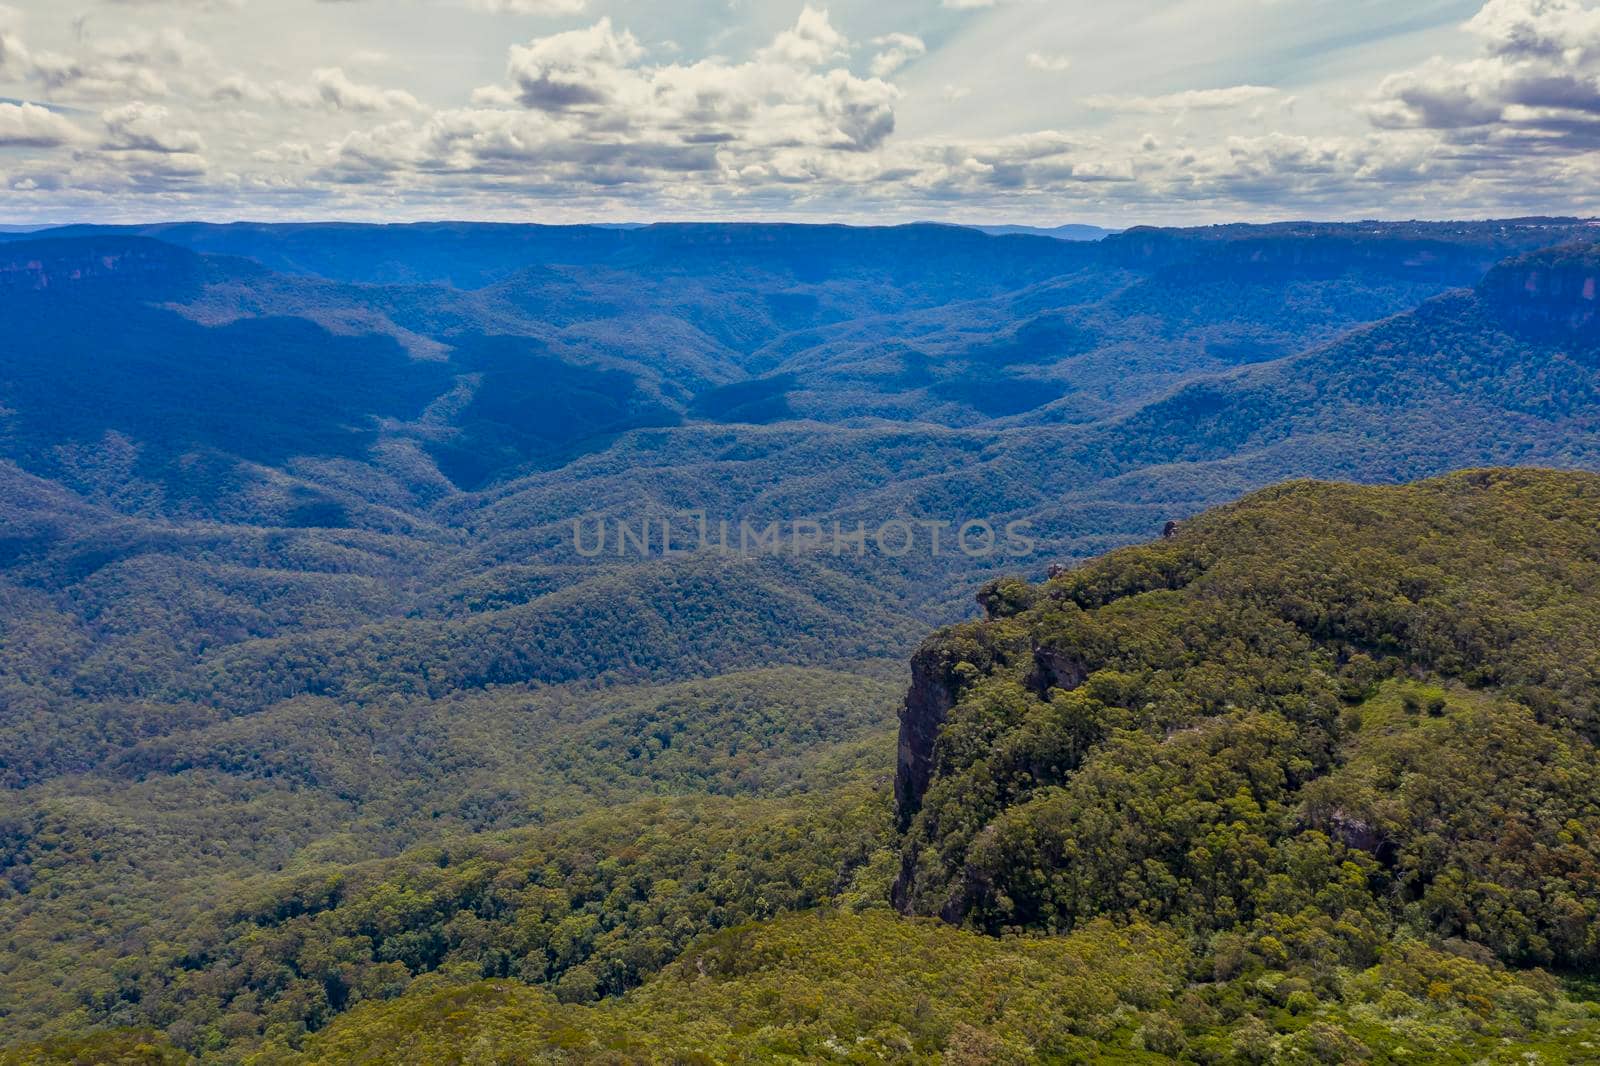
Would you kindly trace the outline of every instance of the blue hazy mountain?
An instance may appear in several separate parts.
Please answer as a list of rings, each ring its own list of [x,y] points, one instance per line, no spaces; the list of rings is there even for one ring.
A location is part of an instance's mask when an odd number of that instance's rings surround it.
[[[973,225],[969,227],[994,236],[1019,235],[1039,236],[1071,241],[1097,241],[1122,231],[1086,224],[1067,224],[1051,227],[1044,227],[1024,225],[1005,225]]]

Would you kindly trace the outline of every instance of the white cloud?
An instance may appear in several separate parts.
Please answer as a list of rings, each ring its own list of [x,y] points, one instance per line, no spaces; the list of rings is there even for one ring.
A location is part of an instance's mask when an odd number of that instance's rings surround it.
[[[518,102],[529,108],[551,111],[604,104],[616,97],[623,89],[622,83],[632,78],[627,69],[645,53],[631,33],[615,31],[609,18],[603,18],[589,28],[556,34],[511,49],[508,72],[513,86],[509,97],[495,89],[480,91],[479,98],[492,102]]]
[[[9,42],[0,34],[0,45],[9,57],[15,51],[26,78],[39,83],[53,98],[72,100],[126,99],[130,97],[169,96],[174,79],[193,79],[215,65],[210,50],[176,27],[153,31],[142,31],[90,41],[73,55],[52,51],[28,51],[13,33]]]
[[[772,45],[758,53],[758,59],[770,62],[782,62],[809,67],[847,56],[850,48],[849,40],[832,26],[827,9],[817,9],[808,4],[803,8],[796,26],[779,34]]]
[[[78,142],[84,137],[82,131],[70,120],[43,107],[30,103],[13,104],[0,102],[0,147],[57,147]]]
[[[1277,94],[1278,90],[1270,87],[1250,85],[1241,85],[1224,88],[1184,91],[1154,96],[1130,96],[1098,95],[1085,98],[1085,105],[1097,110],[1144,114],[1205,110],[1223,110],[1257,102]]]
[[[105,2],[119,6],[138,7],[152,7],[162,5],[197,8],[209,10],[238,10],[244,8],[246,0],[105,0]]]
[[[1575,64],[1596,58],[1600,51],[1600,9],[1575,0],[1490,0],[1464,27],[1484,40],[1491,54],[1510,57],[1540,57]]]
[[[203,141],[198,131],[174,127],[167,107],[140,102],[133,102],[105,112],[100,116],[107,130],[106,147],[114,150],[169,154],[195,154],[203,149]]]
[[[31,66],[30,54],[20,35],[22,17],[20,12],[10,6],[0,5],[0,76],[23,77]]]
[[[587,5],[586,0],[469,0],[469,6],[476,10],[497,14],[519,14],[549,17],[573,15],[582,13]]]
[[[1074,81],[1108,86],[1092,97],[1054,93],[1025,125],[1005,97],[1069,67],[1054,7],[1015,0],[946,0],[946,7],[997,8],[981,20],[933,16],[939,37],[883,32],[853,45],[844,6],[789,0],[790,23],[753,45],[747,36],[755,4],[659,6],[629,22],[594,16],[575,29],[469,19],[447,25],[377,3],[236,6],[228,17],[199,17],[206,3],[97,4],[81,30],[42,0],[12,0],[30,8],[28,27],[0,6],[0,71],[10,95],[47,100],[54,108],[12,103],[0,109],[5,188],[31,190],[26,201],[141,214],[461,214],[715,217],[816,214],[855,218],[943,217],[950,211],[1155,218],[1413,212],[1588,211],[1600,181],[1600,33],[1595,0],[1489,0],[1472,20],[1434,32],[1438,51],[1459,51],[1451,33],[1482,45],[1475,58],[1404,63],[1365,101],[1311,78],[1289,95],[1237,76],[1243,84],[1140,96],[1123,90],[1091,19],[1072,41]],[[483,46],[483,34],[512,28],[533,38],[506,42],[504,77],[475,91],[456,59]],[[577,0],[462,0],[503,15],[571,16]],[[1148,55],[1183,55],[1194,20],[1180,31],[1155,21],[1139,32],[1167,36]],[[1262,11],[1256,0],[1207,7],[1226,31],[1239,10]],[[183,29],[160,30],[151,17],[177,13]]]
[[[858,78],[842,67],[814,69],[828,59],[847,55],[848,43],[830,24],[826,12],[806,6],[796,23],[744,64],[711,58],[692,63],[649,64],[639,41],[604,18],[587,28],[556,34],[511,48],[507,84],[481,88],[473,99],[483,109],[518,106],[553,117],[536,132],[541,139],[582,138],[593,146],[644,151],[645,157],[701,161],[721,154],[729,171],[739,171],[745,163],[734,157],[753,151],[865,151],[879,147],[894,128],[894,104],[899,92],[883,78]],[[911,54],[921,42],[901,34],[884,39],[884,47]]]
[[[325,106],[339,111],[368,112],[418,109],[420,105],[416,98],[403,90],[382,88],[355,82],[339,67],[318,69],[313,73],[312,83],[317,99]]]
[[[1437,130],[1456,142],[1473,142],[1517,154],[1600,150],[1600,10],[1573,0],[1491,0],[1464,28],[1481,39],[1482,56],[1462,63],[1437,58],[1417,68],[1385,79],[1366,113],[1379,128]]]
[[[873,43],[879,50],[872,60],[870,70],[874,77],[885,78],[895,73],[911,61],[926,54],[927,46],[922,39],[905,33],[893,33],[874,39]]]

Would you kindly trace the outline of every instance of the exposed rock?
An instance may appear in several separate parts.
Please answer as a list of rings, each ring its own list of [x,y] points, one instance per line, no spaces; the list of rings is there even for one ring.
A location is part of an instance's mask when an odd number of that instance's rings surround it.
[[[1397,855],[1397,844],[1385,837],[1381,831],[1364,820],[1353,817],[1340,810],[1335,810],[1327,819],[1324,829],[1329,836],[1348,847],[1368,853],[1386,867],[1392,865]]]
[[[0,290],[40,291],[74,285],[113,283],[136,294],[139,284],[156,278],[169,287],[177,277],[197,283],[204,269],[204,261],[197,255],[150,239],[124,237],[95,239],[77,238],[53,238],[0,245]]]
[[[933,771],[934,750],[940,728],[959,697],[960,680],[954,662],[943,644],[935,640],[924,645],[912,659],[912,683],[901,710],[895,791],[898,821],[903,830],[919,810]]]
[[[1600,244],[1586,244],[1550,249],[1506,261],[1490,271],[1479,285],[1479,293],[1504,319],[1517,324],[1591,334],[1600,333]]]
[[[1034,652],[1034,667],[1026,679],[1026,684],[1029,689],[1043,698],[1053,689],[1073,690],[1083,684],[1089,676],[1089,666],[1082,656],[1073,650],[1045,646],[1036,648]]]

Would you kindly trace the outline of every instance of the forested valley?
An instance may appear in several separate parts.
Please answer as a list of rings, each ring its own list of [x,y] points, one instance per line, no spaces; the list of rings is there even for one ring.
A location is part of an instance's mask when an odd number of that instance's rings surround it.
[[[0,236],[0,1063],[677,1062],[1593,1062],[1600,1052],[1600,497],[1600,245],[1582,220],[1139,229],[1087,243],[946,227],[157,226]],[[1028,555],[810,550],[583,555],[573,522],[681,522],[686,512],[740,524],[1023,523]]]

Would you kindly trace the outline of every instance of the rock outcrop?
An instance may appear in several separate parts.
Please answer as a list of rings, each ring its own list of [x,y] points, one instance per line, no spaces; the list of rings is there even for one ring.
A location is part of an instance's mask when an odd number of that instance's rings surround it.
[[[902,829],[906,828],[919,809],[934,770],[934,750],[939,732],[948,714],[959,698],[960,677],[948,648],[937,639],[924,645],[912,659],[912,683],[901,710],[895,792],[897,816]]]
[[[0,245],[0,290],[42,291],[74,285],[112,283],[136,297],[144,285],[158,283],[167,287],[200,281],[205,261],[193,253],[145,238],[127,237],[102,237],[98,238],[55,238]]]
[[[1600,244],[1576,244],[1534,253],[1503,262],[1488,272],[1479,286],[1480,295],[1502,319],[1522,326],[1592,335],[1600,334]]]

